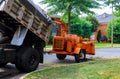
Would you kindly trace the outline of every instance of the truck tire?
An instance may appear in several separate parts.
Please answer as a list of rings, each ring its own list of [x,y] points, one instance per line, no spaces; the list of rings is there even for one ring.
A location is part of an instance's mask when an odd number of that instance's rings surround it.
[[[20,48],[20,52],[19,50],[16,57],[17,58],[15,64],[17,69],[21,71],[22,72],[30,72],[36,70],[36,69],[38,66],[40,58],[40,56],[37,50],[36,50],[32,48],[22,48],[21,50]]]
[[[86,59],[86,55],[84,50],[81,50],[79,54],[75,54],[75,61],[78,63]]]
[[[66,57],[66,55],[62,54],[56,54],[56,57],[60,60],[64,60]]]
[[[7,63],[0,63],[0,67],[5,67]]]

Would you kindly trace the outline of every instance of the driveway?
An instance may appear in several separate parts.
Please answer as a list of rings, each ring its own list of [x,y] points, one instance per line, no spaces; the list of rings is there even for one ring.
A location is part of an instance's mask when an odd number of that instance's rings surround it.
[[[40,70],[43,69],[47,67],[50,67],[62,64],[64,65],[65,64],[74,64],[75,62],[74,57],[72,56],[67,56],[67,58],[65,60],[61,61],[60,61],[57,59],[55,54],[49,54],[51,55],[45,54],[44,57],[44,63],[39,65],[38,69],[36,70]],[[20,73],[15,67],[15,65],[9,64],[7,64],[5,68],[0,68],[0,79],[18,79],[24,75],[28,73]],[[106,48],[104,49],[96,49],[95,52],[96,50],[96,55],[94,56],[88,56],[88,58],[91,57],[95,57],[110,58],[120,58],[120,48]]]

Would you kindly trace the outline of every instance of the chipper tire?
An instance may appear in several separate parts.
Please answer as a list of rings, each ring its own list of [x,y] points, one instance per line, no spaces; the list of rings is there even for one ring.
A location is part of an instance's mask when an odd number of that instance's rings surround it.
[[[78,53],[80,54],[75,54],[75,61],[78,63],[84,60],[86,60],[86,55],[84,50],[82,50]]]
[[[66,57],[66,55],[62,54],[56,54],[56,57],[60,60],[64,60]]]
[[[32,48],[23,48],[19,50],[16,57],[16,61],[15,64],[17,69],[22,72],[30,72],[36,70],[36,69],[38,66],[40,58],[40,56],[37,50]]]

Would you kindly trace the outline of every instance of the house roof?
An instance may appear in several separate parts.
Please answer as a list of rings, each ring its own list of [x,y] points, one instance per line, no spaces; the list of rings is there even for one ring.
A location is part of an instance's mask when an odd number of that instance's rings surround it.
[[[111,14],[103,13],[103,14],[96,16],[96,17],[100,24],[101,23],[107,23],[111,21],[111,20],[115,18],[116,17]]]

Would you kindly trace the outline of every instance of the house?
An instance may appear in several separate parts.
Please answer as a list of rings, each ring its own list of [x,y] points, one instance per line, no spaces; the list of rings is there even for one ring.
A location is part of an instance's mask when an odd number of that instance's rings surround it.
[[[103,14],[96,16],[97,20],[99,21],[99,25],[96,32],[94,34],[94,40],[97,41],[97,34],[100,29],[101,31],[101,36],[106,36],[107,38],[107,32],[108,24],[111,20],[112,22],[112,19],[116,18],[111,14],[103,13]]]

